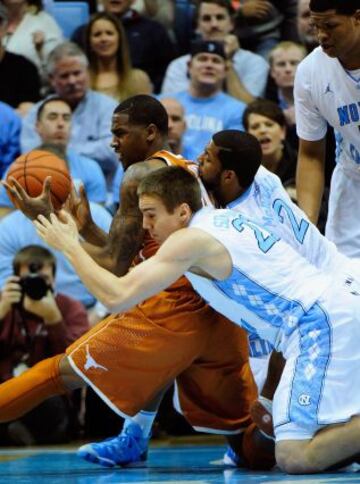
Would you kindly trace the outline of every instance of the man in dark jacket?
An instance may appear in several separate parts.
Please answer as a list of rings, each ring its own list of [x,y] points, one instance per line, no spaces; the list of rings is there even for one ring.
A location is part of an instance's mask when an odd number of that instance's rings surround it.
[[[55,274],[55,259],[51,252],[43,247],[31,245],[19,250],[13,261],[14,275],[9,277],[5,283],[0,298],[0,381],[3,382],[15,375],[19,375],[29,367],[43,359],[63,352],[66,347],[89,329],[85,307],[81,303],[62,294],[53,294]],[[18,443],[22,444],[53,443],[66,440],[69,436],[70,410],[69,402],[63,397],[54,397],[25,415],[22,419],[0,426],[0,444]]]

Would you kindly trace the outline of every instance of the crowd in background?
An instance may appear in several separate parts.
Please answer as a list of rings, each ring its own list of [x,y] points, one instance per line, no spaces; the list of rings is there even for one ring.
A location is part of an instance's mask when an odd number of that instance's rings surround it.
[[[67,38],[52,13],[57,2],[36,0],[0,0],[0,177],[5,178],[10,165],[21,154],[33,149],[42,149],[55,153],[65,160],[77,189],[82,183],[90,201],[93,218],[101,228],[108,231],[114,211],[120,203],[119,196],[123,169],[111,146],[111,119],[114,108],[120,101],[137,94],[152,94],[160,99],[169,115],[169,142],[174,152],[194,161],[215,132],[225,129],[241,129],[253,134],[261,144],[264,166],[279,176],[296,202],[295,179],[298,146],[293,92],[296,67],[318,44],[310,19],[309,0],[181,0],[98,0],[88,0],[90,17]],[[5,380],[23,368],[59,351],[58,346],[68,344],[104,316],[106,311],[85,288],[65,258],[59,253],[52,260],[30,221],[12,205],[4,187],[0,187],[0,285],[2,292],[0,303],[0,382]],[[74,437],[80,426],[90,436],[102,436],[113,432],[112,426],[118,419],[89,391],[87,395],[75,394],[73,399],[59,398],[47,405],[46,416],[58,415],[58,440]],[[44,307],[34,309],[29,302],[25,312],[16,313],[16,305],[5,298],[14,270],[25,277],[49,267],[49,289]],[[37,433],[36,417],[12,423],[0,430],[0,444],[48,442],[48,436]],[[183,420],[178,426],[166,404],[158,419],[168,432],[180,433],[189,430]],[[333,149],[328,149],[326,183],[328,187],[334,163]],[[327,217],[325,202],[319,227]],[[329,130],[328,143],[333,144],[333,134]],[[31,313],[31,323],[25,323]]]

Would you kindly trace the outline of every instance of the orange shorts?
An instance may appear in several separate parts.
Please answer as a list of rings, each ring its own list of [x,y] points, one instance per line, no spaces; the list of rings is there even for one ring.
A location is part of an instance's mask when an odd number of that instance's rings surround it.
[[[142,409],[168,385],[177,379],[178,399],[179,406],[190,423],[196,428],[223,433],[233,433],[239,431],[250,422],[249,406],[256,397],[256,387],[250,371],[248,360],[247,338],[245,332],[213,311],[187,284],[177,288],[164,291],[125,313],[110,316],[68,347],[66,353],[73,368],[115,412],[125,417],[134,415]]]

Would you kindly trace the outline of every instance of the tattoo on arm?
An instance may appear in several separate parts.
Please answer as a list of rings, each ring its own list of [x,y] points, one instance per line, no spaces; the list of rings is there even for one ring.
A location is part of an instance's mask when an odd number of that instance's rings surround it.
[[[162,162],[154,161],[147,161],[132,165],[126,171],[122,182],[121,191],[121,204],[114,217],[110,230],[107,246],[107,253],[112,257],[112,271],[119,276],[124,275],[128,270],[134,258],[140,249],[143,243],[144,231],[142,227],[142,215],[139,209],[138,204],[137,187],[141,180],[149,173],[164,166]]]

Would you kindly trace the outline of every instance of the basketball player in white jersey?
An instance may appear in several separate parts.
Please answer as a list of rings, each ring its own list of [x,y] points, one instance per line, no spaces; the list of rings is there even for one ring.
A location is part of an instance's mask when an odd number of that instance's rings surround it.
[[[351,257],[360,257],[360,132],[360,5],[358,0],[310,0],[310,7],[312,20],[316,28],[320,46],[305,58],[298,67],[296,75],[294,96],[295,101],[297,132],[300,139],[297,178],[297,192],[299,204],[313,222],[317,222],[324,183],[325,137],[328,123],[334,127],[337,145],[336,152],[336,167],[331,181],[328,218],[326,228],[326,236],[335,243],[340,251]]]
[[[52,214],[49,221],[41,215],[35,224],[39,233],[47,243],[64,252],[88,288],[108,307],[115,311],[123,311],[167,287],[182,274],[186,274],[196,291],[204,297],[212,307],[246,329],[257,333],[285,355],[286,365],[274,398],[274,419],[276,439],[276,453],[278,465],[287,473],[307,473],[320,472],[360,453],[360,401],[359,397],[360,375],[360,293],[315,268],[288,245],[264,227],[234,211],[202,208],[199,185],[193,176],[181,168],[167,167],[150,174],[138,187],[139,205],[143,215],[143,225],[162,246],[155,256],[136,267],[121,279],[99,267],[80,245],[76,224],[64,211],[64,223]]]
[[[360,262],[350,259],[339,252],[334,244],[324,237],[296,204],[291,201],[278,176],[272,173],[263,166],[259,166],[261,161],[258,157],[258,151],[248,149],[247,141],[252,138],[249,134],[233,130],[225,130],[214,135],[211,141],[198,159],[200,177],[205,187],[212,192],[220,207],[239,211],[244,215],[259,223],[264,224],[274,233],[285,241],[317,268],[327,272],[331,275],[336,274],[349,284],[355,279],[360,280]],[[272,350],[271,345],[254,334],[249,334],[249,350],[251,367],[260,393],[267,374],[267,362]],[[246,154],[246,160],[241,155],[241,150],[236,154],[231,151],[232,140],[237,138]]]

